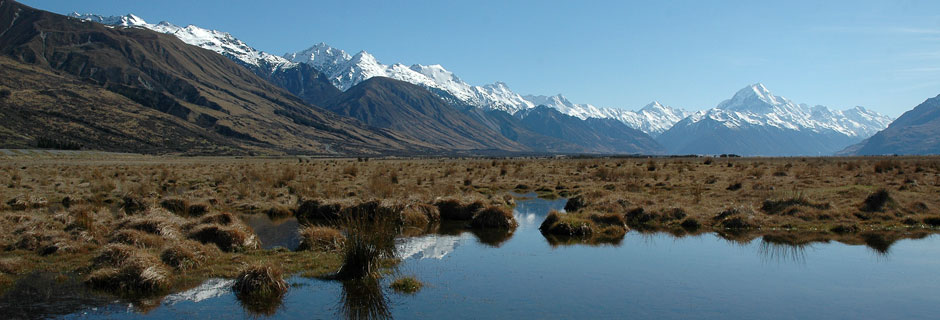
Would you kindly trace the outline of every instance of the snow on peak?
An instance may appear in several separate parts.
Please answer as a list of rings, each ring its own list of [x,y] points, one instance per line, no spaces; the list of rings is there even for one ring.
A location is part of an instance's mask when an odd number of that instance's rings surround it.
[[[482,86],[476,86],[468,84],[439,64],[426,65],[414,64],[408,67],[400,63],[389,65],[382,64],[377,58],[365,51],[352,55],[323,43],[319,43],[307,49],[293,53],[288,53],[282,56],[292,62],[310,64],[326,75],[336,87],[344,91],[367,79],[377,76],[387,77],[430,88],[442,90],[455,97],[462,102],[477,107],[503,110],[511,113],[534,106],[519,95],[511,91],[505,83],[498,83]]]
[[[280,68],[289,68],[297,65],[281,57],[263,52],[255,49],[228,33],[215,30],[211,30],[192,25],[181,27],[166,21],[162,21],[157,24],[150,24],[133,14],[107,17],[97,15],[72,13],[70,17],[101,23],[106,25],[124,27],[138,27],[175,36],[185,43],[213,51],[248,65],[275,69]]]
[[[82,14],[74,12],[69,15],[70,17],[88,21],[96,22],[107,25],[127,27],[142,26],[148,24],[143,19],[133,14],[129,14],[121,16],[104,16],[92,14]]]
[[[707,119],[718,122],[729,128],[760,126],[767,126],[799,131],[826,132],[836,132],[851,137],[857,137],[866,138],[883,129],[892,121],[890,117],[866,110],[860,106],[842,111],[832,110],[825,106],[819,105],[811,107],[805,104],[797,104],[786,98],[773,95],[763,84],[757,83],[740,90],[730,99],[723,102],[714,108],[697,113],[689,119],[693,123]]]
[[[544,96],[528,95],[524,97],[535,105],[543,105],[551,107],[565,114],[583,119],[591,118],[614,119],[622,122],[630,127],[644,132],[654,137],[669,129],[677,122],[691,114],[685,110],[668,107],[656,102],[651,103],[637,111],[630,111],[617,108],[601,108],[588,104],[575,104],[559,94],[554,96]]]

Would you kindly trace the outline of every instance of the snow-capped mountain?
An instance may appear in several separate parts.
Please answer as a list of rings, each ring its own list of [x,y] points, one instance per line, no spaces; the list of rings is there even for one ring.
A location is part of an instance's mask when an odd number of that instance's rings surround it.
[[[637,129],[655,137],[669,129],[677,122],[692,114],[682,109],[665,106],[655,101],[637,111],[633,111],[615,108],[601,108],[588,104],[575,104],[559,94],[554,96],[541,96],[527,95],[523,97],[536,105],[544,105],[552,107],[565,114],[577,117],[583,120],[590,118],[613,119],[621,121],[632,128]]]
[[[284,58],[254,49],[242,41],[225,32],[201,28],[193,25],[181,27],[165,21],[155,24],[150,24],[141,18],[131,14],[120,16],[111,16],[107,17],[98,15],[73,13],[69,17],[100,23],[107,25],[123,27],[139,27],[162,33],[174,35],[185,43],[213,51],[247,65],[271,69],[290,68],[297,65]]]
[[[786,98],[774,95],[762,84],[758,83],[741,89],[732,97],[712,109],[697,112],[678,122],[670,129],[658,137],[658,141],[665,146],[670,153],[696,153],[700,154],[735,153],[745,155],[814,155],[831,154],[850,144],[856,143],[885,128],[892,121],[890,117],[859,107],[841,111],[833,111],[824,106],[809,107],[805,104],[797,104]]]
[[[506,84],[498,82],[490,85],[476,86],[468,84],[440,65],[424,65],[416,64],[409,66],[400,63],[385,65],[368,52],[364,51],[351,55],[342,50],[334,48],[324,43],[320,43],[302,51],[286,54],[282,57],[296,63],[304,63],[312,65],[329,77],[336,87],[344,91],[369,78],[380,76],[403,81],[429,88],[441,90],[470,105],[483,108],[503,110],[512,114],[520,110],[531,108],[535,106],[520,95],[511,91]]]

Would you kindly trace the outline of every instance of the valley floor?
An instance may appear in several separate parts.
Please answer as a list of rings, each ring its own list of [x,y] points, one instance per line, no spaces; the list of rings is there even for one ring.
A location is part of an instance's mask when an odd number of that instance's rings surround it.
[[[342,262],[338,252],[327,250],[295,251],[259,248],[253,231],[238,216],[264,213],[275,218],[302,212],[306,200],[352,206],[371,200],[404,207],[433,205],[447,199],[460,203],[480,202],[483,206],[511,206],[520,195],[534,193],[543,198],[570,198],[568,212],[621,217],[633,231],[666,231],[677,235],[713,232],[732,240],[768,236],[788,244],[830,240],[884,247],[899,239],[920,237],[940,231],[940,157],[784,158],[651,158],[527,159],[366,159],[161,157],[123,154],[32,152],[0,152],[0,287],[6,287],[16,278],[40,270],[83,275],[92,285],[105,269],[120,273],[135,265],[109,265],[109,259],[121,254],[130,255],[142,263],[156,263],[178,275],[176,286],[196,284],[205,277],[233,277],[242,265],[263,261],[279,261],[286,272],[322,275],[337,270]],[[551,243],[578,244],[578,240],[547,237]],[[177,257],[187,253],[194,257],[189,265]],[[413,235],[432,228],[424,225],[406,234]]]

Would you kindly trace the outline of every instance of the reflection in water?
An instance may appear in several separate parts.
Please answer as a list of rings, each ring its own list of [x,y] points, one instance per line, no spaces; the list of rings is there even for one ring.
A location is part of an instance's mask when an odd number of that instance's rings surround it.
[[[197,287],[181,292],[169,295],[163,299],[163,302],[168,305],[173,305],[185,301],[197,302],[226,295],[230,293],[233,285],[235,281],[230,279],[213,278],[206,281]]]
[[[471,229],[470,231],[477,239],[481,243],[490,247],[498,248],[507,241],[512,238],[515,230],[486,229]]]
[[[398,239],[397,244],[400,259],[414,258],[419,259],[441,259],[449,253],[456,249],[461,239],[465,238],[464,236],[440,235],[433,234],[416,237],[404,238]]]
[[[381,282],[378,278],[370,277],[366,277],[358,279],[342,281],[342,290],[340,300],[340,315],[348,319],[390,319],[392,315],[389,306],[389,302],[381,286]]]
[[[789,263],[802,264],[806,264],[806,250],[812,247],[811,243],[805,242],[788,242],[772,236],[764,236],[758,248],[758,254],[763,262]]]
[[[18,280],[12,287],[0,296],[0,314],[3,318],[12,319],[45,318],[68,314],[90,308],[107,305],[112,300],[108,297],[90,290],[82,283],[77,275],[61,275],[56,273],[36,272]]]
[[[282,308],[284,296],[282,295],[275,295],[262,299],[247,299],[237,295],[235,295],[244,310],[250,315],[255,316],[263,316],[268,317],[274,315]]]
[[[887,256],[891,247],[898,239],[889,239],[885,234],[875,233],[867,233],[861,235],[862,239],[866,245],[879,255],[883,256]]]
[[[546,233],[542,233],[542,235],[552,247],[579,245],[596,246],[610,246],[617,247],[622,245],[625,233],[618,236],[607,236],[601,235],[581,237],[577,236],[565,236]]]
[[[272,219],[267,215],[259,214],[253,215],[243,215],[242,218],[245,223],[252,228],[260,241],[263,249],[269,249],[277,247],[283,247],[293,251],[299,246],[300,240],[298,232],[300,225],[295,217],[287,217],[279,219]]]

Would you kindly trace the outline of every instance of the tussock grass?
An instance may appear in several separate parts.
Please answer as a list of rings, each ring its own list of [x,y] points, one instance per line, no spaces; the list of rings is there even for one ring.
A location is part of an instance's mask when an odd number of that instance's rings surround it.
[[[893,200],[889,192],[885,189],[879,189],[879,190],[867,196],[864,201],[860,209],[861,210],[867,212],[883,212],[893,201]]]
[[[780,229],[795,232],[819,231],[825,237],[867,245],[861,235],[875,231],[897,235],[884,236],[890,240],[938,230],[930,226],[940,205],[940,157],[878,157],[801,159],[779,158],[715,158],[713,165],[704,165],[703,158],[472,159],[372,159],[360,162],[346,159],[246,158],[186,158],[88,154],[71,156],[0,155],[0,245],[7,253],[22,258],[22,270],[86,268],[97,251],[110,243],[127,243],[158,258],[164,249],[188,238],[195,231],[208,225],[237,229],[252,234],[237,218],[229,226],[221,221],[200,221],[219,212],[260,213],[275,207],[292,209],[303,224],[341,227],[345,212],[371,197],[395,199],[397,203],[378,203],[394,214],[396,232],[418,234],[434,228],[433,217],[424,229],[419,204],[433,204],[444,223],[454,223],[461,233],[478,210],[494,204],[504,205],[508,192],[540,190],[539,195],[574,195],[583,198],[583,207],[578,209],[591,224],[590,213],[623,215],[631,228],[682,233],[689,220],[701,224],[695,232],[715,231],[736,239]],[[279,258],[294,272],[302,265],[321,272],[339,269],[339,254],[331,252],[270,252],[262,249],[219,253],[180,277],[211,274],[234,276],[239,262]],[[881,210],[863,211],[864,199],[880,189],[888,190],[890,199]],[[483,241],[499,244],[507,238],[506,233],[472,231]],[[168,198],[183,201],[185,209],[171,205],[180,215],[162,208],[159,204]],[[786,203],[796,193],[805,195],[810,205]],[[831,230],[838,226],[856,226],[859,232],[841,234]],[[195,218],[188,208],[205,203],[206,212]],[[768,199],[784,209],[761,210]],[[715,216],[729,208],[741,208],[733,214]],[[442,200],[454,200],[449,208],[438,206]],[[687,215],[683,219],[673,215],[678,207]],[[583,237],[572,240],[555,237],[562,241],[583,242]],[[313,254],[320,260],[296,258]],[[92,210],[71,212],[85,205]],[[829,209],[814,208],[819,204],[829,204]],[[737,191],[725,188],[741,183]],[[724,229],[746,225],[749,229]],[[475,209],[467,205],[479,201]]]
[[[539,228],[542,233],[555,236],[568,237],[587,239],[621,239],[628,232],[624,217],[614,214],[588,213],[561,213],[553,209],[542,223]]]
[[[826,210],[830,209],[830,204],[826,203],[814,203],[800,196],[792,198],[779,200],[773,200],[769,199],[764,201],[761,207],[761,210],[769,214],[774,214],[793,215],[799,213],[799,207],[813,208],[819,210]]]
[[[307,226],[301,228],[299,231],[301,240],[297,250],[302,251],[306,250],[332,252],[333,251],[339,251],[343,249],[345,241],[345,236],[338,230],[330,227],[318,226]]]
[[[438,208],[442,220],[471,220],[476,212],[484,207],[483,201],[473,201],[468,203],[464,203],[455,199],[445,199],[436,202],[435,204]]]
[[[342,227],[346,237],[342,252],[343,265],[334,277],[340,279],[354,279],[378,276],[381,259],[394,259],[396,254],[395,237],[398,233],[396,217],[387,215],[366,214],[355,214],[346,216],[342,222]]]
[[[489,206],[476,212],[469,225],[473,228],[486,229],[514,229],[518,227],[518,223],[512,213],[512,210],[497,206]]]
[[[269,265],[252,265],[246,267],[241,270],[235,280],[233,287],[236,297],[241,303],[244,308],[251,313],[262,315],[273,315],[281,305],[284,297],[290,288],[283,277],[283,271],[279,268]]]
[[[103,266],[86,277],[86,283],[95,288],[113,290],[125,294],[144,294],[164,291],[170,287],[170,272],[156,257],[142,250],[127,246],[109,245],[95,259],[96,264]]]
[[[218,255],[218,250],[195,241],[189,240],[184,240],[172,244],[164,248],[160,254],[160,258],[163,263],[177,270],[184,271],[194,269],[204,264],[211,256]]]
[[[188,235],[189,238],[200,242],[204,244],[214,244],[220,249],[227,252],[232,252],[249,250],[259,248],[260,244],[254,235],[234,226],[225,226],[217,224],[206,224],[195,227]]]
[[[390,287],[397,292],[401,293],[410,294],[414,294],[421,290],[423,283],[418,280],[414,277],[402,277],[395,280],[391,283]]]

